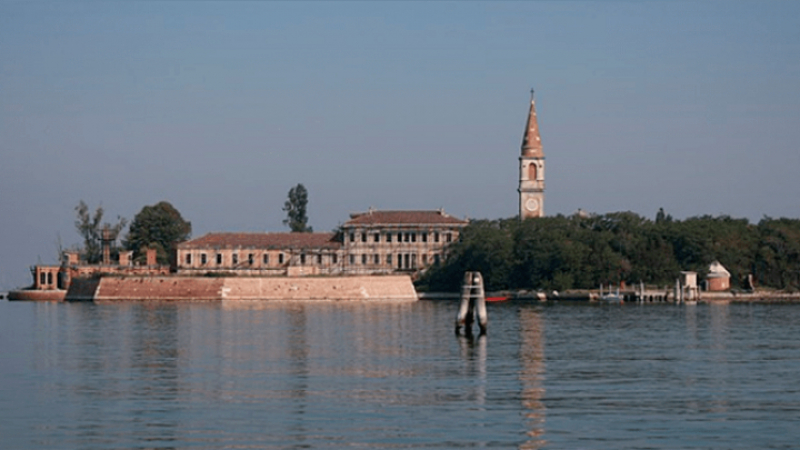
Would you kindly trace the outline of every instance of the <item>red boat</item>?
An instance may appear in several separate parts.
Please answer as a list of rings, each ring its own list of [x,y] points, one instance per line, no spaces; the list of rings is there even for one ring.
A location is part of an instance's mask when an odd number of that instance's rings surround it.
[[[509,297],[505,296],[496,296],[494,297],[487,297],[484,299],[488,302],[498,302],[505,301],[509,299]]]

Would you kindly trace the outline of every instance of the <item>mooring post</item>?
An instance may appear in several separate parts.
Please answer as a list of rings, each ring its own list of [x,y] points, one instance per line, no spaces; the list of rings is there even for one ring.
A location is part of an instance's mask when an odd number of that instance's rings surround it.
[[[487,329],[488,319],[485,301],[485,294],[483,286],[483,281],[480,272],[473,272],[467,271],[464,276],[462,287],[461,300],[459,309],[455,324],[455,330],[457,334],[463,326],[465,334],[471,334],[473,322],[477,319],[481,334],[485,334]]]
[[[487,312],[486,307],[484,285],[481,273],[479,272],[473,272],[473,282],[474,290],[473,302],[477,320],[481,334],[486,334],[488,322]]]
[[[465,272],[464,278],[462,283],[461,300],[460,305],[455,324],[455,330],[457,334],[461,327],[467,328],[471,327],[472,319],[471,317],[468,318],[471,314],[470,308],[471,304],[470,300],[471,298],[471,281],[472,277],[471,272]]]

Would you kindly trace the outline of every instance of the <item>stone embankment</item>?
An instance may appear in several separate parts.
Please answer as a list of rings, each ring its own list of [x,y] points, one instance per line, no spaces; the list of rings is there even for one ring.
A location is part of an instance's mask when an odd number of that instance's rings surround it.
[[[406,276],[301,277],[218,277],[137,276],[133,277],[103,277],[98,279],[74,280],[66,296],[66,301],[113,301],[146,300],[174,301],[187,300],[199,301],[244,300],[358,300],[379,301],[392,300],[417,301],[417,295],[410,278]]]

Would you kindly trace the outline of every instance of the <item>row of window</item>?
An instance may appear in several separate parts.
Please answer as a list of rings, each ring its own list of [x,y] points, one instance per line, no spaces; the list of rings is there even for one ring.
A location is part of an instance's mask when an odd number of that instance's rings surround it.
[[[393,233],[389,232],[383,233],[376,232],[374,233],[360,233],[360,240],[364,243],[371,241],[377,243],[381,242],[381,236],[383,236],[383,241],[387,243],[398,242],[417,242],[418,233],[414,232],[401,232]],[[420,241],[426,243],[428,242],[429,234],[426,232],[420,232],[419,237]],[[442,237],[439,232],[432,232],[433,242],[437,243],[441,241]],[[448,232],[443,235],[444,242],[452,242],[452,233]],[[349,235],[349,242],[356,242],[356,233],[352,231]]]
[[[351,266],[359,263],[362,265],[379,265],[384,264],[388,266],[392,266],[396,263],[398,269],[413,269],[417,268],[417,259],[418,255],[415,253],[399,253],[395,255],[391,254],[384,255],[383,263],[380,254],[361,254],[360,259],[355,255],[349,255],[349,263]],[[421,260],[422,265],[425,266],[429,264],[429,256],[423,253]],[[433,264],[440,264],[440,254],[433,254]]]
[[[246,264],[251,266],[255,265],[256,258],[254,253],[247,253]],[[206,265],[209,263],[207,253],[200,253],[199,256],[200,265]],[[240,264],[240,260],[238,252],[231,255],[231,264],[235,266]],[[215,256],[215,261],[218,266],[223,265],[224,261],[224,255],[218,252]],[[193,261],[193,253],[186,253],[184,259],[186,265],[192,265]],[[261,259],[264,266],[271,264],[269,254],[264,253]],[[282,266],[286,261],[286,255],[279,252],[277,264]],[[330,255],[330,261],[333,265],[338,263],[338,255],[334,253]],[[300,254],[300,264],[304,265],[308,262],[306,254]],[[316,264],[323,264],[323,254],[316,254]]]
[[[349,254],[349,264],[354,265],[358,264],[365,265],[379,265],[384,264],[388,266],[392,266],[396,263],[398,269],[412,269],[417,267],[417,259],[418,255],[415,253],[399,253],[395,255],[391,254],[382,255],[378,254],[361,254],[359,259],[357,255]],[[299,259],[300,265],[304,265],[314,260],[319,265],[323,265],[323,254],[312,255],[300,254]],[[224,265],[224,255],[220,253],[215,253],[215,262],[218,267]],[[199,259],[200,265],[204,266],[209,263],[208,256],[206,253],[199,253]],[[193,253],[185,253],[184,260],[186,265],[191,266],[193,262]],[[239,253],[233,253],[231,257],[232,266],[236,266],[240,264]],[[249,253],[247,256],[247,264],[251,266],[255,265],[255,254]],[[423,266],[428,265],[431,261],[428,254],[423,254],[421,258],[421,262]],[[286,255],[283,253],[278,253],[278,265],[283,265],[286,261]],[[264,253],[262,256],[262,264],[266,266],[270,263],[269,254]],[[332,253],[329,260],[333,264],[338,264],[338,254]],[[440,263],[440,255],[434,254],[432,260],[434,264]]]

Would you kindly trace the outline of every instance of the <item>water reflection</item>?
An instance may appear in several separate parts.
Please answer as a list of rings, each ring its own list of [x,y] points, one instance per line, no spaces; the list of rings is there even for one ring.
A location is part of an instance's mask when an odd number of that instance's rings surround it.
[[[800,392],[794,381],[800,369],[800,343],[793,334],[800,317],[798,305],[601,305],[508,303],[492,306],[489,335],[469,338],[453,336],[452,321],[456,306],[445,302],[420,302],[416,304],[316,303],[227,303],[0,304],[0,434],[4,448],[22,449],[179,448],[315,448],[346,447],[389,448],[660,448],[794,448]]]
[[[477,405],[483,405],[486,403],[487,363],[487,334],[481,334],[477,337],[468,332],[466,335],[457,335],[461,356],[464,363],[464,376],[470,378],[477,380],[468,394],[469,398],[473,399]]]
[[[545,370],[544,357],[545,341],[544,326],[541,316],[540,310],[528,307],[519,309],[520,357],[520,364],[521,368],[519,376],[522,387],[522,400],[523,414],[527,421],[528,433],[527,431],[528,440],[519,447],[526,449],[537,449],[543,447],[546,443],[544,437],[545,417],[546,407],[542,401],[545,391],[544,386]]]

